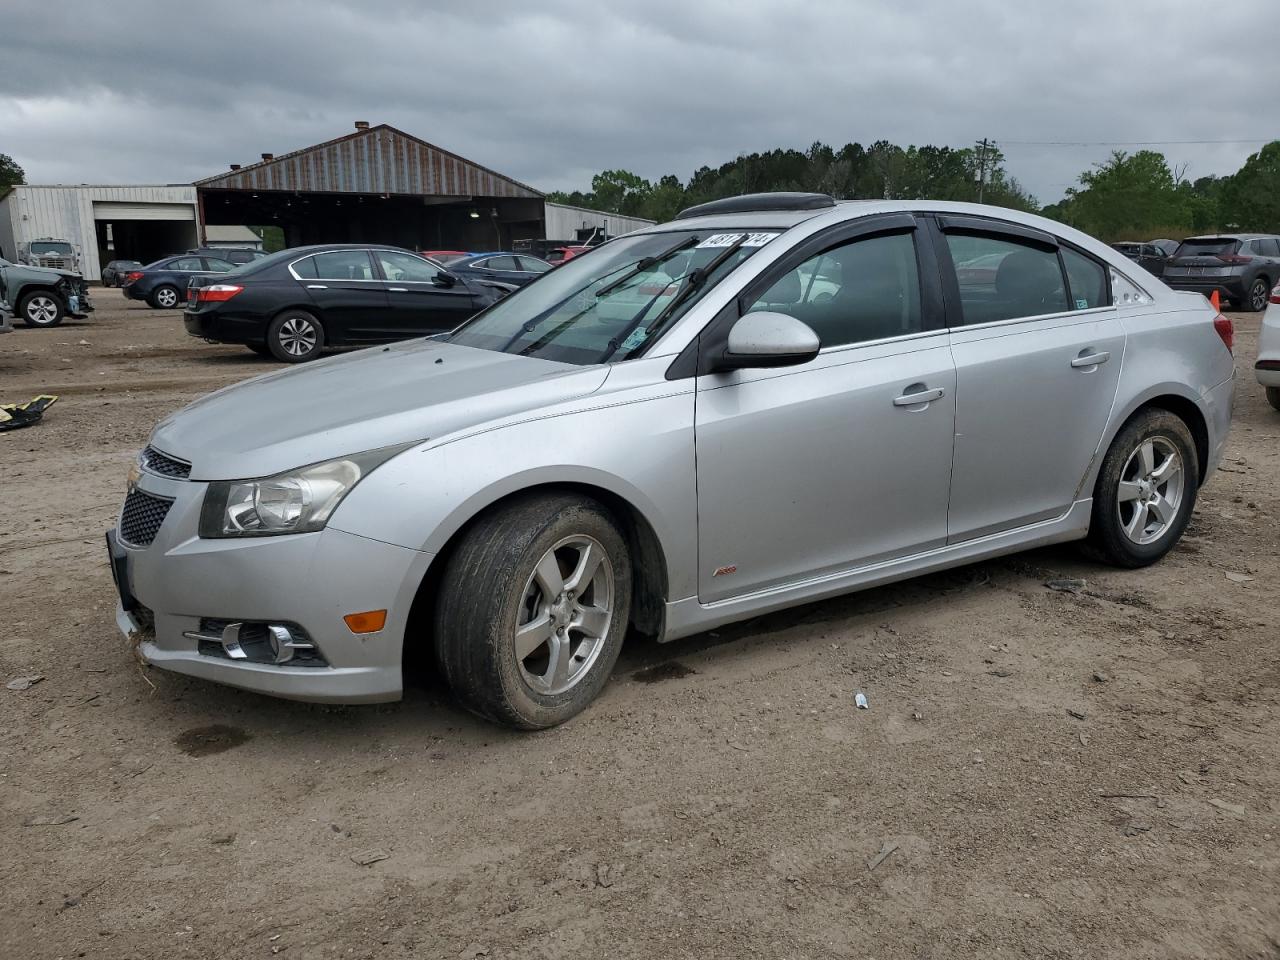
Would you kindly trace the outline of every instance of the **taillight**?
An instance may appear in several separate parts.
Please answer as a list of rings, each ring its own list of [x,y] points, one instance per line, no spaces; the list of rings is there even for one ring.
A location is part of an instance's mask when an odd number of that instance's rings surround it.
[[[1221,339],[1229,352],[1233,353],[1234,335],[1234,328],[1233,321],[1220,314],[1214,318],[1213,324],[1215,331]]]
[[[1275,304],[1280,304],[1280,283],[1276,283],[1278,284],[1272,289],[1270,297],[1270,303]]]
[[[1220,254],[1215,257],[1224,263],[1234,265],[1239,265],[1251,263],[1253,258],[1247,255],[1231,254]]]
[[[135,282],[143,277],[143,273],[138,271],[134,271],[127,274],[125,280],[129,283]]]
[[[195,289],[196,303],[217,302],[223,302],[229,300],[244,289],[241,285],[217,284]]]

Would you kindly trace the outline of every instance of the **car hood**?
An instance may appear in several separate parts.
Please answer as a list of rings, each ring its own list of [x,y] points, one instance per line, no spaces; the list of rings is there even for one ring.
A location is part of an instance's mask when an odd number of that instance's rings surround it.
[[[272,373],[214,392],[161,421],[150,439],[156,449],[192,463],[192,480],[238,479],[268,476],[304,465],[372,449],[439,438],[517,414],[540,409],[592,393],[602,385],[608,374],[607,366],[584,367],[455,345],[435,340],[417,340],[335,356]]]
[[[80,275],[74,271],[23,264],[14,264],[8,269],[16,269],[36,277],[40,277],[52,279],[58,277],[66,277],[79,279]]]

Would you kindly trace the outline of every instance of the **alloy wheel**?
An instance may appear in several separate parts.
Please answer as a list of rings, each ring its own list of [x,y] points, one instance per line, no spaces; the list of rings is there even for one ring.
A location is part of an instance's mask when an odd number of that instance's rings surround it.
[[[1260,279],[1254,283],[1250,293],[1250,307],[1252,311],[1257,312],[1262,311],[1266,306],[1268,301],[1269,289],[1267,284],[1264,280]]]
[[[515,653],[524,682],[534,691],[543,695],[558,695],[572,688],[588,674],[604,648],[613,615],[615,590],[613,568],[602,545],[592,537],[581,535],[562,539],[543,555],[526,583],[515,634]]]
[[[33,323],[39,325],[51,324],[57,320],[58,314],[58,307],[54,300],[48,296],[36,295],[29,300],[26,307],[27,318]]]
[[[1144,439],[1126,461],[1117,490],[1117,506],[1121,528],[1129,540],[1140,545],[1150,544],[1164,536],[1177,518],[1184,494],[1185,474],[1181,456],[1176,446],[1164,437],[1156,436]]]
[[[284,351],[292,356],[299,357],[305,356],[315,349],[318,339],[318,335],[314,325],[307,319],[300,317],[289,317],[281,325],[278,336],[279,342]]]
[[[164,308],[172,308],[178,304],[178,295],[175,290],[164,288],[156,292],[156,300],[159,305]]]

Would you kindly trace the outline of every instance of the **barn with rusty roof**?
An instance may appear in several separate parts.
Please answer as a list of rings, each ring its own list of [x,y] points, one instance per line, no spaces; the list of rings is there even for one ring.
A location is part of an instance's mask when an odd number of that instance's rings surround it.
[[[533,188],[388,125],[356,121],[354,133],[280,156],[264,153],[259,162],[244,166],[232,164],[229,171],[196,182],[201,239],[207,225],[276,224],[283,228],[286,246],[328,242],[377,242],[417,249],[489,250],[514,248],[519,242],[545,238],[544,196]]]

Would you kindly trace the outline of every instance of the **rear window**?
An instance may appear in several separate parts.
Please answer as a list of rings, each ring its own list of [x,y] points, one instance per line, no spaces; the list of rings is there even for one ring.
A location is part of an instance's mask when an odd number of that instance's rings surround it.
[[[1216,256],[1235,253],[1239,245],[1239,241],[1231,238],[1204,238],[1184,240],[1173,254],[1175,258],[1206,256]]]

